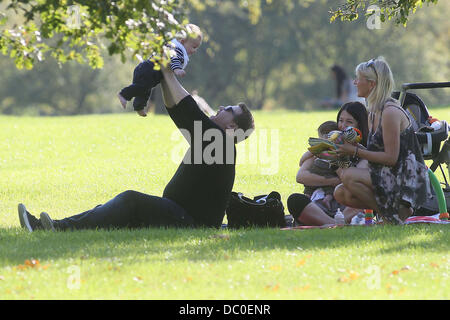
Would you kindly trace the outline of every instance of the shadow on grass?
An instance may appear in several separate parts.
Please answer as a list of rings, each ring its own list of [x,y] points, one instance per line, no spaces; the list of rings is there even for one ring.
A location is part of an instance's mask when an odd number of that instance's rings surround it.
[[[157,261],[194,261],[217,262],[224,259],[231,260],[245,259],[251,253],[278,250],[292,251],[297,250],[312,250],[343,249],[353,247],[361,247],[361,254],[378,255],[407,252],[430,252],[447,253],[449,238],[448,225],[414,225],[412,226],[397,226],[353,227],[333,229],[293,230],[283,231],[276,229],[251,229],[229,230],[207,229],[156,229],[88,230],[64,232],[54,232],[38,231],[30,234],[19,228],[0,229],[0,267],[22,264],[27,259],[36,259],[43,261],[58,259],[123,259],[128,262]]]

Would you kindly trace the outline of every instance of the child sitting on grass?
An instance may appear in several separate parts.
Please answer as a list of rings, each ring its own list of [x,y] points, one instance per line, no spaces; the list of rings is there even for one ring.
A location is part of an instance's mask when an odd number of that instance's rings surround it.
[[[146,116],[148,111],[146,107],[152,90],[162,79],[162,74],[160,70],[154,70],[154,63],[149,59],[142,62],[134,69],[133,76],[133,80],[132,84],[124,88],[119,92],[118,97],[123,108],[126,109],[127,103],[129,101],[134,97],[133,106],[135,111],[141,116]],[[184,77],[186,73],[184,70],[187,65],[189,58],[198,48],[201,45],[203,37],[202,33],[199,27],[193,24],[188,24],[187,27],[188,33],[185,37],[178,40],[174,38],[171,42],[176,54],[175,56],[171,58],[170,67],[178,77]]]
[[[328,209],[334,211],[338,208],[333,208],[333,196],[334,186],[320,186],[322,187],[314,186],[304,185],[304,194],[311,198],[312,201],[320,201],[326,207],[322,209]],[[316,157],[313,164],[309,170],[311,173],[326,177],[327,178],[338,177],[335,170],[331,169],[329,161],[317,158]],[[318,134],[319,138],[326,139],[328,138],[328,134],[333,131],[338,130],[338,124],[334,121],[327,121],[318,126]],[[300,167],[304,162],[305,160],[315,156],[308,150],[302,157],[300,161]]]

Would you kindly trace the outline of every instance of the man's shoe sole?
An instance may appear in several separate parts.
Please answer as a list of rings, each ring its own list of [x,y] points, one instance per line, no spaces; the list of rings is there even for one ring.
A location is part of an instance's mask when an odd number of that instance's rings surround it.
[[[55,229],[53,225],[53,221],[50,217],[46,212],[42,212],[40,215],[40,220],[42,225],[45,230],[55,231]]]
[[[28,230],[29,232],[33,232],[33,230],[29,222],[26,207],[21,202],[18,206],[18,213],[21,227]]]

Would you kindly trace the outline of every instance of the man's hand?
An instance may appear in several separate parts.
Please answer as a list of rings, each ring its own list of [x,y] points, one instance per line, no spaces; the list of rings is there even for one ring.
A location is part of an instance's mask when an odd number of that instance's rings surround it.
[[[187,73],[183,70],[181,69],[176,69],[173,71],[177,77],[181,77],[181,78],[185,76],[186,74]]]

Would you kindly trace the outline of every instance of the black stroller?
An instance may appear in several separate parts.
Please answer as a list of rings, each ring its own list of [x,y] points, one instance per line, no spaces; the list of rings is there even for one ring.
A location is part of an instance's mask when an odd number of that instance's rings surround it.
[[[412,121],[418,140],[421,145],[424,159],[433,161],[429,169],[434,173],[439,166],[444,181],[438,182],[436,176],[431,172],[430,179],[432,183],[432,197],[421,207],[416,210],[414,215],[419,216],[427,216],[450,211],[450,186],[447,179],[450,175],[450,138],[448,138],[449,131],[449,127],[446,120],[439,120],[438,124],[432,126],[430,114],[424,102],[415,94],[406,91],[416,89],[446,88],[450,87],[450,82],[444,82],[440,83],[407,83],[402,85],[402,92],[393,92],[393,98],[398,99],[403,108],[408,112]],[[447,176],[442,167],[443,163],[447,165]],[[438,185],[442,185],[442,193],[439,189]]]

